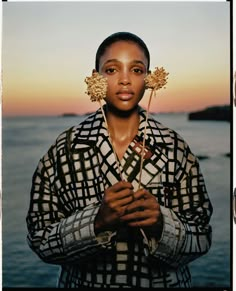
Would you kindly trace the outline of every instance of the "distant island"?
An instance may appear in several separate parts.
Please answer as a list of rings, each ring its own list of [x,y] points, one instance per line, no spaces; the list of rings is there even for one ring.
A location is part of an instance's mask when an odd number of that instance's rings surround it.
[[[72,117],[83,116],[87,116],[92,114],[93,113],[95,112],[88,112],[83,114],[79,114],[71,112],[67,112],[69,113],[63,113],[59,116],[62,117]]]
[[[78,116],[78,114],[74,113],[64,113],[60,115],[63,117],[71,117]]]
[[[192,112],[191,111],[188,115],[188,119],[191,120],[206,120],[223,121],[227,121],[229,122],[231,118],[230,110],[230,106],[229,105],[225,105],[223,106],[215,106],[209,107],[203,110]]]

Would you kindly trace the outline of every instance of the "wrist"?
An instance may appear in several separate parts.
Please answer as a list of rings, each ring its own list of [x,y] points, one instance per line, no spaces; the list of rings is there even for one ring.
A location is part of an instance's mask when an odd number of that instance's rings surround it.
[[[145,232],[149,238],[154,238],[158,240],[160,240],[161,236],[162,236],[163,228],[163,218],[162,214],[161,214],[158,220],[158,222],[157,222],[151,226],[147,226],[149,227],[145,228]]]
[[[94,225],[94,231],[96,235],[101,232],[105,230],[104,227],[105,229],[105,222],[102,216],[98,213],[96,217],[95,216]]]

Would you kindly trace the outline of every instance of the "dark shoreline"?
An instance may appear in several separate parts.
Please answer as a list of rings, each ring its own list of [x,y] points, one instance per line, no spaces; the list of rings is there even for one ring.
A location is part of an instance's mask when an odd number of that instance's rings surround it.
[[[209,107],[203,110],[192,112],[191,111],[188,115],[188,119],[191,120],[204,120],[223,121],[227,121],[229,122],[231,118],[230,110],[230,106],[229,105],[225,105],[223,106],[215,106]]]

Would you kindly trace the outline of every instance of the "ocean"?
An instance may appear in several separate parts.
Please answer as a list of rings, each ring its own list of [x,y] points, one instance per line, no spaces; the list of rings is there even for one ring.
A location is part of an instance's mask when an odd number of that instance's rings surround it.
[[[50,117],[2,117],[2,124],[2,287],[56,287],[59,266],[43,263],[31,250],[26,242],[27,230],[25,220],[29,204],[32,175],[39,160],[60,133],[71,126],[77,124],[85,118],[84,116],[67,117],[57,116]],[[218,288],[231,288],[231,221],[231,207],[230,200],[232,196],[230,184],[231,180],[230,144],[230,123],[226,122],[206,121],[189,121],[186,113],[154,114],[156,119],[173,129],[183,136],[197,156],[202,157],[200,164],[205,180],[206,185],[213,207],[213,212],[211,223],[213,230],[213,239],[210,251],[190,264],[192,276],[193,287]]]

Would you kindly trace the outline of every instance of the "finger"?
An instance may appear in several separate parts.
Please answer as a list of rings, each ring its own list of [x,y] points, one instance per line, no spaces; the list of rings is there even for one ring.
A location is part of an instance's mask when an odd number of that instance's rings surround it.
[[[140,201],[141,205],[140,206],[144,208],[151,209],[159,209],[160,207],[160,205],[157,200],[155,196],[154,196],[146,190],[138,192],[136,192],[134,193],[134,197],[135,201]]]
[[[133,200],[133,191],[129,189],[126,189],[119,192],[112,192],[104,198],[106,200],[107,204],[111,204],[113,205],[120,206],[128,204],[132,202]]]
[[[134,220],[145,219],[150,216],[150,214],[148,210],[141,210],[141,209],[134,211],[130,211],[129,207],[126,207],[125,212],[122,218],[125,221]]]
[[[104,198],[107,202],[119,199],[121,199],[127,196],[132,196],[133,198],[133,188],[131,188],[129,184],[128,186],[130,187],[124,187],[126,185],[120,184],[121,185],[116,184],[106,189],[105,192]]]
[[[112,201],[114,202],[111,202],[111,206],[112,205],[115,207],[124,207],[124,205],[126,209],[128,205],[133,201],[133,197],[132,192],[130,195],[126,196],[123,197],[118,199],[118,198]]]
[[[146,189],[140,189],[134,193],[134,198],[137,199],[146,199],[150,197],[154,197],[153,195],[149,193]]]
[[[126,213],[127,212],[136,212],[143,211],[145,209],[150,209],[148,208],[152,209],[154,208],[152,204],[147,201],[143,199],[138,199],[140,200],[133,200],[127,207]]]
[[[111,195],[106,195],[103,199],[105,205],[112,211],[118,213],[118,217],[119,216],[123,215],[124,211],[124,206],[125,208],[132,203],[133,199],[133,191],[129,189],[126,189],[116,193],[112,191]]]
[[[133,185],[129,182],[125,181],[121,181],[108,188],[115,192],[118,192],[124,189],[132,189],[133,191]]]
[[[138,221],[133,221],[126,223],[131,227],[147,227],[152,225],[156,222],[151,218],[149,218],[144,220]]]
[[[137,220],[138,221],[147,219],[151,218],[153,221],[157,222],[160,216],[161,212],[158,210],[148,210],[150,209],[144,210],[140,210],[132,212],[128,212],[127,209],[129,207],[126,207],[126,210],[123,216],[122,215],[122,220],[127,221]]]

